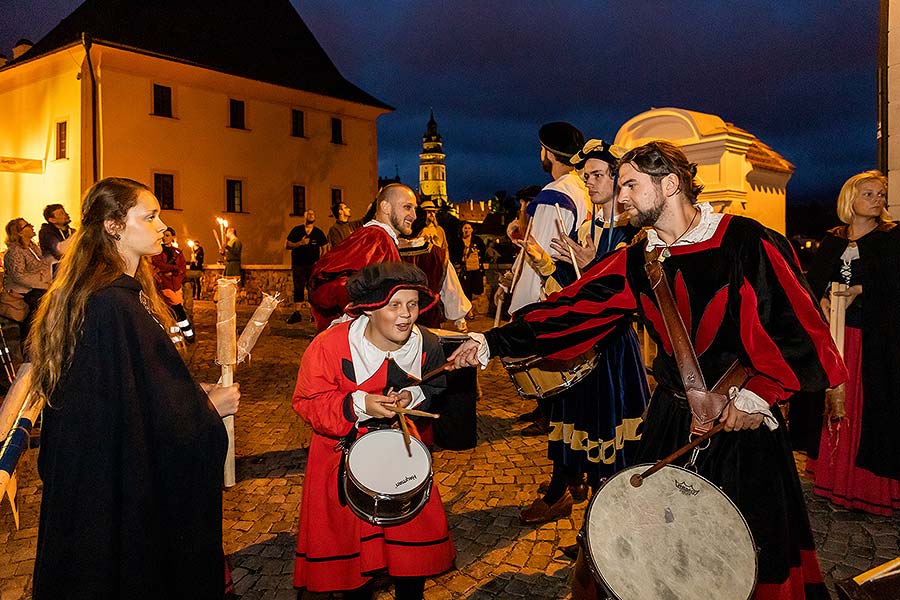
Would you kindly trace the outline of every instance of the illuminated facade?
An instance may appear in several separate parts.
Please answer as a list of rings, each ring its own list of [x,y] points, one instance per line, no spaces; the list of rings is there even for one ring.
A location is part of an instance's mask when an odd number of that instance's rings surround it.
[[[243,264],[283,264],[288,260],[283,244],[289,230],[300,222],[306,209],[313,208],[325,222],[333,200],[340,198],[361,215],[378,188],[376,118],[392,109],[343,79],[289,3],[266,3],[265,28],[257,37],[247,24],[259,25],[259,19],[246,20],[247,5],[239,0],[198,0],[197,4],[210,4],[208,12],[186,8],[184,15],[160,14],[152,21],[137,2],[86,3],[30,50],[0,70],[0,224],[20,215],[39,225],[43,206],[57,201],[65,205],[77,228],[81,194],[97,177],[124,176],[149,184],[161,201],[164,221],[175,228],[183,247],[187,239],[199,239],[206,249],[208,262],[214,262],[216,216],[226,217],[244,243]],[[235,39],[233,28],[241,28],[243,39],[254,39],[253,46],[215,45],[217,41]],[[97,29],[92,41],[78,38],[87,22]],[[210,30],[200,36],[197,18]],[[125,30],[128,23],[141,23],[133,32]],[[91,10],[103,12],[101,21]]]
[[[437,126],[432,110],[427,126],[426,133],[423,137],[423,150],[420,155],[420,178],[419,191],[423,198],[430,197],[439,207],[447,202],[445,154],[443,152],[441,137],[437,130]]]
[[[785,214],[786,186],[794,171],[794,166],[752,134],[729,123],[715,115],[675,108],[660,108],[641,113],[623,124],[616,135],[615,143],[628,148],[633,148],[653,140],[663,139],[680,146],[690,160],[698,164],[697,177],[705,185],[698,201],[711,203],[717,211],[750,217],[781,233],[785,233]]]

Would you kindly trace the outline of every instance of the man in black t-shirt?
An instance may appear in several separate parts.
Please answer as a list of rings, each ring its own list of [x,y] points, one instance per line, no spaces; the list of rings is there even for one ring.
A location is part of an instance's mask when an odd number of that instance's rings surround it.
[[[314,225],[316,218],[314,210],[307,210],[305,214],[305,224],[294,227],[288,235],[285,248],[291,251],[292,275],[293,281],[295,310],[286,320],[290,324],[302,321],[302,316],[299,311],[300,306],[304,299],[304,293],[314,265],[327,246],[328,241],[323,231]]]

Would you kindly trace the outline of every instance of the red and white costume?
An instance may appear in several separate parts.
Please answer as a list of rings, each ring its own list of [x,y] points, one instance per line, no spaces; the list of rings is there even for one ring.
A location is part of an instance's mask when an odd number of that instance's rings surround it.
[[[339,438],[346,436],[355,426],[364,435],[369,416],[364,413],[366,393],[384,394],[389,388],[409,390],[413,397],[412,406],[427,405],[429,398],[443,387],[443,376],[418,386],[408,386],[407,374],[418,377],[445,362],[438,338],[426,329],[415,326],[407,343],[397,351],[385,353],[363,336],[369,319],[364,315],[352,321],[338,324],[319,334],[303,354],[292,406],[313,427],[303,491],[293,586],[317,592],[356,589],[368,582],[374,574],[386,572],[393,577],[425,577],[441,573],[452,567],[455,554],[439,492],[433,482],[428,503],[410,522],[385,528],[371,525],[354,515],[340,500],[338,474],[343,455],[335,446]]]

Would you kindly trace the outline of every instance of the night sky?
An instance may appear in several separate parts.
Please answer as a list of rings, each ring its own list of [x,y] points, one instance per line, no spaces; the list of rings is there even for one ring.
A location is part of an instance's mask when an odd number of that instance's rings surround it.
[[[448,189],[451,200],[486,199],[499,190],[514,191],[526,185],[546,183],[538,158],[537,130],[544,121],[569,120],[587,136],[611,140],[622,122],[652,107],[676,107],[712,113],[754,134],[797,166],[788,188],[789,203],[833,202],[842,181],[858,171],[876,167],[878,1],[648,1],[642,2],[568,1],[389,1],[291,0],[344,77],[397,110],[378,119],[380,174],[392,177],[397,168],[403,183],[418,184],[418,155],[430,108],[434,110],[447,155]],[[79,4],[81,0],[0,0],[0,51],[10,57],[13,44],[22,36],[36,42]]]

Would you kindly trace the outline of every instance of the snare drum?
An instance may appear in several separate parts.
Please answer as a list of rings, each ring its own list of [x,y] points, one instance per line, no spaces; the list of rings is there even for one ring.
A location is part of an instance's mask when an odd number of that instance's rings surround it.
[[[370,431],[355,441],[350,448],[345,458],[344,478],[342,484],[349,508],[360,518],[374,525],[381,526],[399,525],[412,519],[426,504],[430,495],[432,476],[431,456],[425,445],[414,437],[410,438],[411,458],[407,453],[402,432],[394,429]]]
[[[519,394],[524,398],[535,399],[541,399],[549,397],[569,388],[586,377],[597,365],[599,356],[592,348],[572,359],[564,360],[547,359],[534,356],[516,359],[510,358],[502,358],[502,362]]]
[[[621,471],[608,480],[598,489],[587,510],[584,529],[579,537],[582,544],[582,556],[573,581],[573,598],[611,598],[623,600],[695,599],[724,598],[731,600],[745,600],[751,597],[755,586],[757,571],[756,547],[746,521],[732,501],[716,486],[701,476],[680,467],[669,465],[645,479],[640,487],[633,487],[629,481],[633,474],[642,472],[651,465],[638,465]],[[592,580],[597,589],[585,584]],[[590,577],[585,572],[585,566],[590,567]]]

